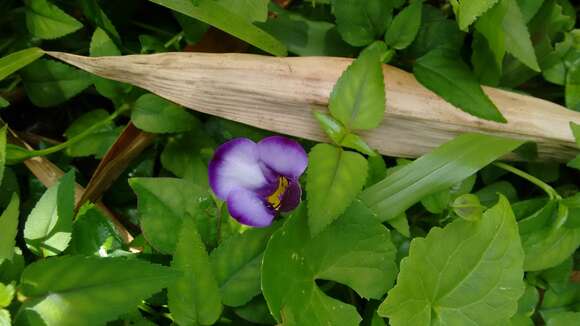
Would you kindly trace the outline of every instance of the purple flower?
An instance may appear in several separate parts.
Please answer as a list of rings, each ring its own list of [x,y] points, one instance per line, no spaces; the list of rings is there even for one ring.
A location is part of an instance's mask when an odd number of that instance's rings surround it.
[[[270,225],[278,212],[288,212],[297,207],[301,198],[301,188],[298,180],[304,171],[308,163],[307,155],[303,148],[297,142],[281,136],[272,136],[263,139],[257,143],[245,138],[236,138],[225,143],[217,149],[209,165],[209,183],[216,196],[226,202],[230,215],[243,224],[256,227],[265,227]]]

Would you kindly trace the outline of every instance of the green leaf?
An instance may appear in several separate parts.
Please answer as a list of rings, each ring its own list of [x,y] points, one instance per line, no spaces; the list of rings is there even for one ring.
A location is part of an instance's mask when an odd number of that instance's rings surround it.
[[[168,138],[166,145],[161,154],[161,162],[164,168],[170,171],[177,176],[190,181],[205,189],[209,188],[208,177],[208,162],[213,152],[213,149],[216,145],[213,139],[203,131],[203,127],[198,120],[194,125],[193,131],[173,135]]]
[[[580,111],[580,61],[568,70],[566,75],[565,94],[566,106],[570,109],[577,111]]]
[[[74,222],[70,245],[70,253],[82,255],[96,255],[105,256],[109,253],[122,248],[122,240],[120,236],[116,231],[114,226],[101,212],[97,207],[92,204],[85,204],[80,210]]]
[[[0,265],[5,260],[12,260],[16,243],[16,237],[18,229],[19,205],[19,198],[17,193],[13,193],[10,202],[0,217]]]
[[[11,74],[33,62],[39,58],[43,56],[44,52],[41,48],[29,48],[27,49],[12,53],[4,57],[0,58],[0,80],[2,80]]]
[[[580,324],[580,312],[564,311],[566,312],[559,312],[547,320],[546,326],[565,326],[576,325]]]
[[[25,12],[26,20],[26,26],[31,34],[41,39],[53,39],[61,37],[76,31],[84,26],[74,18],[70,16],[53,4],[46,0],[25,0],[26,8]]]
[[[235,308],[234,311],[240,317],[255,324],[275,325],[276,323],[269,310],[266,302],[263,296],[258,296],[251,301],[247,304],[243,306]]]
[[[8,107],[10,104],[7,100],[0,96],[0,109]]]
[[[325,133],[335,144],[339,144],[344,138],[348,132],[342,124],[341,122],[335,119],[329,115],[318,111],[314,111],[314,117],[318,120],[319,124]]]
[[[464,33],[459,30],[458,25],[455,20],[448,19],[446,15],[438,8],[426,4],[422,9],[422,17],[421,26],[415,40],[406,50],[406,55],[412,58],[417,58],[422,56],[434,49],[439,48],[443,48],[455,51],[459,50],[464,44]]]
[[[316,236],[311,237],[308,228],[306,212],[303,205],[286,221],[284,226],[271,237],[264,255],[262,270],[262,289],[271,312],[276,320],[288,326],[297,325],[312,325],[314,320],[319,325],[358,325],[361,319],[354,307],[328,296],[317,285],[316,280],[329,280],[347,285],[364,298],[380,298],[392,285],[397,269],[394,261],[396,252],[391,240],[389,232],[363,204],[357,201],[334,223]]]
[[[198,232],[194,219],[186,216],[183,220],[171,266],[176,270],[181,271],[184,275],[168,288],[168,305],[174,319],[179,325],[210,325],[215,323],[220,316],[222,309],[221,300],[217,282],[212,272],[207,252]]]
[[[505,19],[508,7],[507,6],[507,2],[501,0],[495,6],[488,11],[479,19],[475,25],[476,30],[486,38],[489,49],[493,54],[495,61],[495,63],[501,73],[503,61],[506,51],[506,35],[504,30],[497,27],[502,25]]]
[[[14,254],[11,260],[5,260],[2,262],[0,262],[0,282],[7,283],[16,282],[18,281],[23,270],[25,266],[25,262],[23,257],[22,252],[18,247],[14,247]]]
[[[71,238],[74,202],[74,197],[75,177],[74,170],[71,170],[60,179],[58,183],[47,189],[30,213],[26,221],[24,231],[24,237],[28,248],[34,253],[43,257],[57,255],[63,252],[67,248]]]
[[[250,22],[265,22],[268,17],[268,8],[269,0],[217,0],[217,4],[218,3],[229,10],[229,11],[247,19]]]
[[[75,157],[80,157],[94,155],[98,158],[103,157],[107,151],[117,138],[119,134],[119,130],[115,128],[114,124],[111,122],[95,130],[86,137],[72,144],[65,149],[68,156]],[[109,113],[101,108],[96,110],[90,111],[82,115],[71,123],[64,133],[67,139],[71,139],[86,131],[90,127],[105,120],[109,117]]]
[[[248,22],[246,18],[232,12],[214,0],[198,0],[196,5],[190,0],[149,0],[158,4],[211,25],[244,41],[262,50],[277,56],[284,56],[287,54],[285,46],[269,34]]]
[[[307,189],[309,225],[311,234],[315,235],[319,233],[343,213],[361,190],[366,180],[367,170],[367,163],[362,155],[348,151],[326,144],[318,144],[312,148],[309,154],[309,165],[307,170],[306,191]]]
[[[4,309],[0,309],[0,326],[10,326],[12,325],[10,312],[9,311]]]
[[[422,1],[416,0],[403,10],[394,18],[385,35],[385,41],[387,45],[395,49],[401,50],[409,46],[415,39],[421,25],[422,7],[423,6]]]
[[[14,286],[11,284],[5,285],[2,283],[0,283],[0,308],[5,308],[9,306],[13,299],[14,298],[15,290]]]
[[[381,63],[376,53],[371,51],[364,52],[345,70],[337,81],[333,89],[329,99],[329,108],[331,115],[342,123],[348,130],[361,129],[371,129],[377,127],[382,121],[385,110],[385,86]]]
[[[457,19],[460,29],[467,32],[468,27],[480,16],[492,8],[499,0],[481,0],[477,1],[465,0],[459,0],[459,4],[457,12]]]
[[[457,215],[465,220],[470,221],[478,221],[481,217],[483,213],[483,207],[480,202],[478,197],[473,194],[464,194],[455,199],[452,205],[454,211]]]
[[[148,132],[159,133],[181,132],[190,130],[198,124],[198,120],[183,108],[171,102],[153,94],[144,94],[135,103],[131,116],[131,120],[138,128]]]
[[[524,294],[520,298],[518,302],[518,309],[517,313],[525,316],[530,317],[534,314],[535,310],[540,298],[538,291],[534,286],[527,285]]]
[[[220,288],[223,304],[229,306],[236,307],[244,305],[260,293],[260,272],[263,254],[270,236],[280,227],[281,223],[276,223],[267,228],[257,228],[248,230],[242,234],[239,234],[230,238],[225,241],[211,253],[210,258],[214,273]]]
[[[539,72],[540,70],[534,49],[526,23],[523,17],[516,0],[500,0],[506,2],[507,9],[503,23],[502,29],[505,33],[506,39],[506,50],[520,61],[533,70]]]
[[[64,256],[38,261],[26,267],[21,279],[21,293],[26,299],[15,319],[21,322],[41,319],[48,326],[57,325],[61,326],[86,325],[101,325],[136,307],[140,302],[173,282],[180,274],[172,269],[159,265],[153,264],[136,259],[84,257],[78,256]]]
[[[1,186],[3,180],[6,161],[6,156],[7,134],[7,129],[8,127],[6,125],[1,128],[0,129],[0,184]]]
[[[447,189],[462,181],[490,163],[508,153],[524,143],[523,141],[482,134],[464,134],[457,137],[411,163],[406,165],[389,175],[382,181],[368,188],[359,197],[380,216],[381,220],[389,220],[397,217],[408,208],[430,194]]]
[[[199,232],[204,242],[208,242],[214,231],[212,228],[216,225],[215,216],[209,215],[204,206],[212,202],[211,195],[206,191],[192,183],[184,180],[172,178],[130,178],[129,183],[133,190],[137,194],[140,225],[146,239],[154,248],[163,253],[170,254],[174,252],[177,241],[176,235],[180,232],[183,217],[190,216],[194,218]]]
[[[295,12],[284,10],[275,5],[270,5],[270,11],[274,13],[265,23],[257,23],[257,26],[261,28],[275,37],[287,47],[289,52],[302,56],[345,56],[352,57],[356,53],[356,49],[344,41],[339,34],[335,25],[326,21],[311,20]]]
[[[389,292],[387,298],[379,308],[379,314],[389,318],[391,325],[431,325],[436,322],[443,325],[452,324],[497,325],[508,320],[516,311],[518,298],[524,293],[523,272],[524,254],[520,243],[516,221],[507,200],[502,197],[497,205],[485,212],[481,220],[475,223],[459,219],[442,229],[437,227],[431,229],[427,237],[413,239],[408,257],[403,259],[396,286]]]
[[[579,147],[580,149],[580,124],[577,124],[573,122],[570,122],[570,127],[576,142],[577,147]]]
[[[464,111],[480,118],[500,122],[507,122],[495,105],[483,91],[478,81],[469,68],[456,53],[443,49],[436,49],[417,60],[414,69],[415,76],[419,82],[432,91],[436,93],[448,102]]]
[[[109,37],[113,38],[116,43],[120,45],[121,43],[120,37],[115,27],[110,20],[99,6],[98,0],[80,0],[80,3],[85,17],[86,17],[95,25],[107,33]]]
[[[380,0],[370,0],[362,2],[355,0],[334,0],[334,13],[336,17],[336,22],[338,30],[345,41],[354,46],[364,46],[370,44],[384,33],[388,21],[387,17],[390,17],[392,8],[388,1]]]
[[[96,57],[103,56],[117,56],[121,55],[121,51],[120,51],[104,29],[97,28],[92,36],[90,46],[90,56]],[[130,91],[132,87],[130,85],[94,76],[94,83],[99,94],[111,99],[115,99],[119,98]]]
[[[50,60],[39,60],[31,64],[21,71],[21,75],[23,80],[27,95],[33,104],[40,107],[49,107],[58,105],[77,95],[93,83],[92,75],[62,63]]]
[[[375,156],[369,156],[368,161],[368,175],[365,187],[371,186],[383,180],[387,175],[387,169],[386,164],[382,156],[377,155]]]

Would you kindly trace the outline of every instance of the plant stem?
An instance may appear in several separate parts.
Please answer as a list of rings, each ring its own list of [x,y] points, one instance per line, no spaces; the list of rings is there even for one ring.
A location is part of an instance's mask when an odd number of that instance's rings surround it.
[[[556,199],[560,200],[561,196],[552,187],[541,180],[525,172],[507,164],[501,162],[497,162],[493,164],[498,167],[521,177],[525,179],[534,184],[540,188],[545,192],[546,192],[551,200]]]

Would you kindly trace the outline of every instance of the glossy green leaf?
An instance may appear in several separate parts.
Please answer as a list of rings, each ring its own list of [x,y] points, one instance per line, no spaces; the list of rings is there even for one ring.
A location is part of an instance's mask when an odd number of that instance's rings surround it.
[[[261,228],[251,229],[230,238],[225,241],[211,253],[210,259],[217,281],[219,285],[224,305],[236,307],[246,304],[253,298],[260,293],[260,272],[263,254],[270,236],[280,227],[280,223],[276,223],[267,228]]]
[[[371,51],[367,52],[363,52],[342,74],[336,83],[331,93],[329,100],[329,108],[331,115],[342,123],[348,130],[363,129],[371,129],[377,127],[382,121],[385,110],[385,86],[381,63],[376,53]]]
[[[120,236],[116,231],[115,227],[101,212],[97,207],[92,204],[85,204],[80,210],[74,222],[70,245],[68,253],[83,255],[93,255],[106,256],[110,253],[122,248],[122,240]]]
[[[150,0],[150,1],[204,22],[232,35],[260,49],[277,56],[285,56],[287,52],[285,46],[269,34],[248,22],[246,18],[234,13],[217,2],[213,0],[198,0],[196,5],[190,0]]]
[[[0,80],[1,80],[18,70],[33,62],[39,58],[43,56],[44,52],[41,48],[29,48],[16,52],[12,53],[4,57],[0,58]]]
[[[177,241],[176,235],[180,232],[183,217],[190,216],[196,221],[197,229],[205,243],[209,242],[215,231],[215,216],[209,215],[208,208],[202,206],[212,203],[211,195],[206,191],[192,183],[181,179],[169,178],[131,178],[129,183],[138,198],[138,205],[140,224],[144,236],[153,247],[163,253],[170,254],[174,252]]]
[[[360,197],[367,205],[377,212],[382,220],[388,220],[397,217],[408,208],[428,195],[448,188],[467,178],[490,163],[522,145],[523,141],[481,134],[464,134],[442,145],[430,153],[425,155],[411,163],[404,166],[388,176],[382,181],[366,189]]]
[[[13,299],[15,294],[15,289],[13,285],[11,284],[6,285],[2,283],[0,283],[0,308],[5,308],[9,306]]]
[[[388,46],[399,50],[408,47],[414,40],[419,30],[421,23],[422,5],[423,7],[422,1],[413,1],[408,7],[404,9],[394,18],[385,35],[385,41]]]
[[[74,197],[75,177],[74,170],[71,170],[60,179],[58,183],[48,188],[36,204],[26,219],[24,230],[24,236],[27,247],[34,253],[43,257],[57,255],[63,252],[68,246],[71,238],[74,202]]]
[[[503,23],[502,28],[506,36],[506,50],[520,61],[533,70],[539,72],[540,70],[535,52],[527,26],[518,4],[516,0],[500,0],[506,2],[507,9]]]
[[[457,9],[457,18],[460,29],[467,32],[467,29],[476,19],[494,6],[499,0],[481,0],[477,1],[463,0],[459,0],[459,5]]]
[[[191,217],[185,216],[178,237],[175,252],[170,266],[184,275],[168,288],[168,305],[174,319],[179,325],[210,325],[215,323],[220,316],[222,308],[220,295],[217,282],[212,272],[206,249],[198,233],[196,224]]]
[[[318,144],[309,152],[309,165],[307,171],[306,185],[308,204],[308,224],[312,235],[318,234],[343,213],[346,208],[350,205],[365,183],[367,172],[367,163],[364,157],[360,154],[348,151],[326,144]]]
[[[72,17],[50,2],[46,0],[25,0],[26,8],[25,12],[26,18],[26,25],[30,33],[35,36],[42,39],[53,39],[61,37],[76,31],[84,26],[79,21]]]
[[[16,243],[16,235],[18,230],[19,212],[20,201],[17,194],[13,192],[10,202],[0,217],[0,265],[5,260],[12,260]]]
[[[370,0],[362,2],[355,0],[337,0],[333,2],[334,8],[334,13],[336,17],[336,22],[338,30],[345,41],[354,46],[364,46],[370,44],[384,33],[388,21],[387,19],[391,14],[392,9],[389,1],[379,0]]]
[[[49,107],[58,105],[77,95],[93,83],[92,75],[62,63],[50,60],[38,60],[20,71],[23,80],[27,95],[33,104],[40,107]]]
[[[94,155],[99,158],[104,156],[104,155],[117,138],[119,134],[119,130],[115,128],[113,123],[109,122],[88,135],[79,141],[72,144],[66,148],[67,155],[74,157],[80,157]],[[73,138],[84,132],[90,127],[105,120],[109,117],[109,113],[101,108],[96,110],[90,111],[82,115],[71,123],[64,133],[65,136],[69,139]]]
[[[497,325],[508,320],[517,310],[517,301],[524,291],[523,274],[523,265],[524,255],[519,239],[517,224],[508,202],[505,198],[501,198],[497,205],[485,212],[481,220],[476,223],[458,219],[444,228],[432,228],[426,238],[416,238],[412,241],[408,257],[402,260],[396,286],[388,293],[387,298],[379,308],[379,314],[389,318],[391,326],[408,325],[456,324]]]
[[[27,323],[37,324],[41,318],[46,326],[101,325],[136,307],[143,300],[174,282],[180,274],[172,269],[136,259],[84,257],[80,256],[63,256],[39,261],[27,266],[22,276],[20,293],[27,298],[15,319],[20,323]]]
[[[498,122],[507,122],[495,105],[483,91],[479,83],[474,75],[469,68],[456,53],[441,49],[437,49],[430,52],[426,55],[418,59],[414,67],[414,74],[418,81],[426,87],[440,96],[447,101],[460,109],[477,117]]]
[[[135,103],[131,116],[131,120],[138,128],[148,132],[159,133],[181,132],[191,130],[198,123],[197,119],[183,108],[171,102],[153,94],[144,94]]]
[[[271,238],[264,254],[262,270],[262,289],[271,312],[276,320],[288,326],[297,325],[310,325],[314,320],[320,325],[347,326],[358,325],[361,319],[354,307],[327,295],[317,285],[316,280],[329,280],[347,285],[364,298],[380,298],[392,285],[396,272],[395,249],[391,241],[389,231],[379,223],[370,211],[361,202],[355,202],[341,218],[316,236],[311,238],[304,207],[299,208]]]
[[[121,52],[115,44],[107,32],[99,27],[95,31],[92,36],[89,50],[90,56],[96,57],[103,56],[120,56]],[[96,76],[94,76],[94,83],[99,94],[111,99],[118,99],[131,90],[132,86],[119,82],[106,79]]]

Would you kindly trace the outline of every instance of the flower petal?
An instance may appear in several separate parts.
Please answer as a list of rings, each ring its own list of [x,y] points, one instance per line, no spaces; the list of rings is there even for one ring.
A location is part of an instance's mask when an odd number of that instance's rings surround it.
[[[304,171],[308,163],[308,158],[306,153],[300,144],[295,141],[282,136],[272,136],[262,139],[258,144],[259,156],[261,161],[270,168],[276,172],[291,179],[297,179]]]
[[[250,140],[245,138],[236,138],[225,143],[218,148],[209,164],[209,182],[211,187],[214,192],[220,199],[225,200],[229,197],[230,192],[236,189],[242,188],[252,190],[259,189],[265,187],[268,183],[260,167],[259,158],[259,153],[257,144]]]
[[[281,212],[288,212],[294,210],[299,204],[301,200],[301,196],[302,192],[299,182],[291,181],[290,182],[285,192],[281,202],[280,209]]]
[[[268,206],[264,199],[254,192],[246,189],[238,188],[240,189],[233,190],[229,195],[227,199],[227,205],[230,215],[242,224],[243,224],[255,227],[265,227],[271,224],[276,214],[274,210]]]

